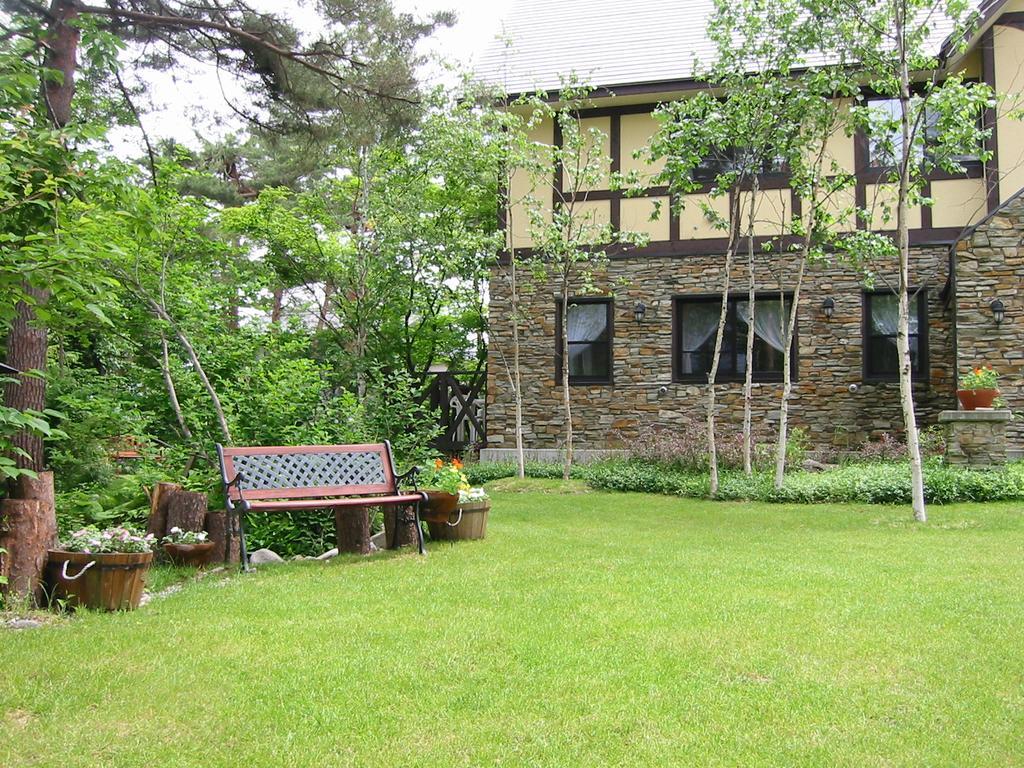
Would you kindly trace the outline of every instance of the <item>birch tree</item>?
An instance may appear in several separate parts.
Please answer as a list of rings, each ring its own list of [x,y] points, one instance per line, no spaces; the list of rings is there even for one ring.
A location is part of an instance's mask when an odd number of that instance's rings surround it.
[[[632,233],[615,230],[609,221],[602,220],[594,207],[588,205],[592,191],[611,187],[610,159],[603,149],[606,137],[599,129],[586,127],[580,112],[589,105],[590,88],[571,82],[560,90],[558,106],[552,106],[539,96],[528,101],[538,120],[551,120],[560,136],[555,144],[523,158],[538,190],[552,192],[551,196],[528,196],[524,203],[535,254],[530,263],[531,270],[538,279],[555,287],[560,326],[560,382],[564,420],[564,449],[563,478],[569,480],[573,459],[574,432],[573,428],[568,331],[569,306],[573,290],[594,291],[596,274],[607,264],[606,248],[614,243],[641,244],[644,238]]]
[[[851,111],[855,126],[868,133],[872,158],[878,161],[879,182],[891,185],[894,203],[881,206],[882,212],[862,210],[865,229],[848,239],[849,252],[861,266],[896,263],[895,284],[891,286],[898,300],[897,343],[900,398],[911,474],[913,515],[917,521],[926,522],[922,460],[913,394],[913,373],[910,340],[911,257],[909,212],[915,206],[932,204],[924,192],[929,172],[938,169],[962,174],[964,157],[988,158],[982,145],[986,132],[979,120],[984,109],[992,103],[993,95],[987,85],[967,83],[961,74],[951,72],[944,79],[934,27],[941,20],[952,22],[953,32],[948,38],[955,49],[964,50],[977,17],[963,0],[827,0],[821,4],[810,2],[807,9],[831,21],[832,49],[857,62],[860,74],[872,91],[895,108],[882,110],[862,102]],[[895,224],[895,237],[879,233]],[[921,79],[920,72],[935,73],[928,79]]]

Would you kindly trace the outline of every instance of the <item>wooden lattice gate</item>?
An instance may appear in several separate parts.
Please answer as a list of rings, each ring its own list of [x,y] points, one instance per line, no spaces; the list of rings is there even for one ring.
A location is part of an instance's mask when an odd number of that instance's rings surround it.
[[[486,368],[481,367],[473,371],[447,371],[429,374],[434,378],[427,381],[423,399],[424,404],[439,414],[439,424],[442,431],[432,446],[447,454],[458,454],[481,447],[486,443]]]

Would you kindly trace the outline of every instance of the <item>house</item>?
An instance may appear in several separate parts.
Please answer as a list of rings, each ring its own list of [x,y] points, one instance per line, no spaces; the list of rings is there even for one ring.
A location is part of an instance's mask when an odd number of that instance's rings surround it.
[[[687,195],[679,212],[650,220],[655,205],[669,211],[668,190],[654,187],[637,199],[605,188],[587,191],[586,205],[615,226],[648,234],[648,245],[613,253],[597,291],[579,291],[570,304],[570,368],[577,449],[606,449],[627,443],[649,425],[684,426],[703,418],[704,387],[726,240],[705,218],[699,203],[709,188]],[[935,204],[911,209],[912,283],[916,290],[912,334],[915,398],[921,426],[933,425],[942,410],[956,408],[956,375],[981,362],[1002,372],[1002,392],[1010,408],[1024,409],[1024,246],[1024,124],[1011,118],[1008,105],[986,113],[992,161],[967,161],[964,175],[931,174],[928,190]],[[556,99],[561,76],[571,70],[595,88],[593,108],[581,113],[585,128],[598,128],[607,138],[608,171],[652,170],[633,154],[646,145],[656,128],[651,109],[702,87],[693,77],[693,58],[712,54],[703,27],[713,8],[709,0],[563,3],[524,0],[516,6],[504,29],[512,47],[496,43],[478,65],[479,76],[512,94],[544,91]],[[895,295],[881,287],[869,291],[852,268],[839,265],[811,269],[804,289],[794,347],[791,423],[806,430],[812,444],[852,447],[883,432],[901,432],[895,344]],[[551,285],[525,285],[521,346],[526,448],[543,452],[558,450],[563,436],[555,294]],[[997,92],[1024,93],[1024,0],[990,2],[965,54],[949,53],[949,28],[935,23],[931,43],[942,55],[942,73],[960,72],[991,84]],[[508,456],[514,447],[514,401],[506,366],[511,346],[508,285],[497,279],[491,283],[487,456]],[[733,271],[735,289],[719,380],[720,429],[738,431],[742,409],[742,337],[747,325],[737,313],[747,281],[742,263]],[[754,419],[769,426],[777,420],[782,358],[779,335],[755,322]],[[857,204],[879,212],[888,193],[866,136],[834,135],[829,153],[856,175]],[[770,236],[800,203],[785,183],[761,185],[758,235]],[[526,215],[512,215],[512,241],[518,250],[532,247]],[[771,270],[786,271],[788,257],[778,256],[758,277],[759,285],[772,286]],[[766,319],[781,310],[777,289],[758,300]],[[1024,422],[1018,419],[1009,428],[1011,446],[1024,447]],[[556,142],[555,129],[549,122],[535,129],[534,141]],[[727,201],[712,201],[727,216]]]

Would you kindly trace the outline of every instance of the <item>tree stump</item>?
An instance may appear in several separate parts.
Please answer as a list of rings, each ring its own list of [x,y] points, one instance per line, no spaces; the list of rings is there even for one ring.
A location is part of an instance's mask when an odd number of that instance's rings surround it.
[[[203,531],[207,513],[207,494],[188,491],[178,488],[169,491],[162,495],[161,506],[166,499],[166,532],[176,527],[184,531]]]
[[[370,553],[370,524],[369,509],[365,507],[338,507],[335,511],[336,542],[339,553],[343,552],[365,554]]]
[[[222,511],[211,511],[206,514],[205,527],[209,535],[209,540],[215,544],[210,556],[208,562],[238,563],[240,559],[240,544],[237,530],[232,530],[231,522],[226,512]]]
[[[416,531],[416,524],[412,520],[412,515],[407,507],[395,506],[388,506],[383,508],[385,527],[385,544],[387,549],[394,549],[418,543],[418,539]],[[400,522],[403,520],[409,520],[409,522]]]
[[[179,484],[167,482],[157,482],[150,494],[151,505],[149,518],[147,524],[147,533],[153,535],[159,539],[166,535],[167,523],[167,508],[166,499],[172,491],[182,489]]]
[[[44,519],[44,524],[51,527],[53,532],[53,537],[50,543],[50,548],[56,547],[58,543],[58,536],[56,518],[54,475],[52,471],[38,472],[36,477],[22,476],[15,481],[15,488],[11,498],[20,499],[32,499],[37,500],[41,503],[40,513]]]
[[[6,499],[0,503],[0,548],[7,550],[3,570],[8,579],[5,589],[7,594],[31,598],[42,605],[42,591],[44,571],[47,558],[47,550],[52,547],[56,536],[56,520],[46,513],[45,502],[35,499]]]

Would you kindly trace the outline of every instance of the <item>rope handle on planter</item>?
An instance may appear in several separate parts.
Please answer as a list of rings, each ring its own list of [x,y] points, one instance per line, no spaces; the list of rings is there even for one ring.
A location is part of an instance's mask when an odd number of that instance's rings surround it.
[[[72,577],[68,575],[68,566],[70,561],[65,560],[62,567],[61,576],[63,580],[72,581],[76,580],[82,577],[92,566],[96,564],[95,560],[91,561],[84,566],[77,575]]]
[[[458,526],[461,521],[463,514],[463,510],[461,506],[458,509],[458,516],[454,523],[449,519],[446,524],[450,527],[454,527]]]

